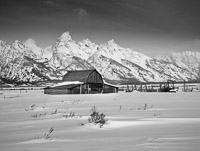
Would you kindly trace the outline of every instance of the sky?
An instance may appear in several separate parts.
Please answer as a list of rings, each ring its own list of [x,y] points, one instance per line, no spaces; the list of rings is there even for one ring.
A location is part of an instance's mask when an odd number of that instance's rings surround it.
[[[153,56],[165,53],[175,46],[190,41],[200,39],[200,0],[0,0],[0,39],[9,43],[12,43],[16,40],[24,41],[29,38],[31,38],[35,40],[38,46],[44,48],[53,44],[62,33],[69,31],[70,34],[75,41],[81,41],[87,38],[98,44],[102,44],[109,40],[114,39],[116,43],[123,47],[135,49],[148,55]]]

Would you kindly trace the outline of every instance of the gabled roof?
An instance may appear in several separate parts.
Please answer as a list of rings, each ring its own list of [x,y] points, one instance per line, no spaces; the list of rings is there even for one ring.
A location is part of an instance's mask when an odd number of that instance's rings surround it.
[[[64,78],[63,76],[63,81],[78,81],[86,83],[90,74],[96,71],[96,72],[98,72],[94,69],[90,70],[78,70],[68,71],[67,74],[65,74]]]

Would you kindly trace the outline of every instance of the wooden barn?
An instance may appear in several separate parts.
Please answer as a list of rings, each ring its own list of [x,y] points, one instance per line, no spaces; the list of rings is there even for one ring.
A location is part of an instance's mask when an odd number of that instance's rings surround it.
[[[63,82],[56,84],[56,85],[44,88],[44,93],[47,94],[83,94],[102,93],[117,93],[118,91],[118,87],[115,86],[104,82],[104,81],[100,73],[99,73],[94,69],[92,70],[80,70],[68,71],[66,75],[64,75],[63,80]]]

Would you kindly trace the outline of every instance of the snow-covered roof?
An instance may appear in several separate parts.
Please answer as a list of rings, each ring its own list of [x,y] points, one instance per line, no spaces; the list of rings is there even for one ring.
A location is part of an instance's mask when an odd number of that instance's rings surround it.
[[[105,81],[104,82],[103,80],[104,84],[114,87],[119,87],[119,86],[108,83]]]
[[[52,86],[50,86],[51,88],[60,86],[69,85],[82,84],[85,82],[75,81],[66,81],[64,82],[58,83]]]
[[[61,82],[56,84],[52,86],[48,86],[48,88],[53,88],[61,86],[75,85],[79,85],[84,84],[84,82],[76,81],[63,81],[65,82]],[[120,86],[109,84],[111,83],[107,83],[105,80],[104,83],[104,84],[114,87],[118,87]]]

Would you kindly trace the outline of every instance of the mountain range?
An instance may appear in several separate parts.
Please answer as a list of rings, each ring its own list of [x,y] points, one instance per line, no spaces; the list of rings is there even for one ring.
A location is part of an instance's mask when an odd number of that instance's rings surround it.
[[[129,48],[124,48],[120,46],[113,40],[107,42],[99,45],[94,43],[88,39],[78,42],[74,41],[68,32],[65,32],[57,39],[53,45],[43,49],[37,46],[36,41],[29,39],[23,43],[17,40],[12,45],[0,40],[0,80],[7,83],[36,83],[39,81],[61,80],[68,70],[80,70],[95,69],[100,73],[101,73],[104,79],[110,81],[114,81],[118,83],[151,82],[161,82],[169,80],[182,81],[192,81],[200,79],[200,54],[197,47],[194,49],[188,45],[181,48],[180,49],[186,48],[186,51],[179,53],[172,53],[165,56],[161,56],[156,58],[152,58],[134,50]],[[195,45],[198,45],[197,41]],[[200,41],[199,43],[199,47],[200,49]]]

